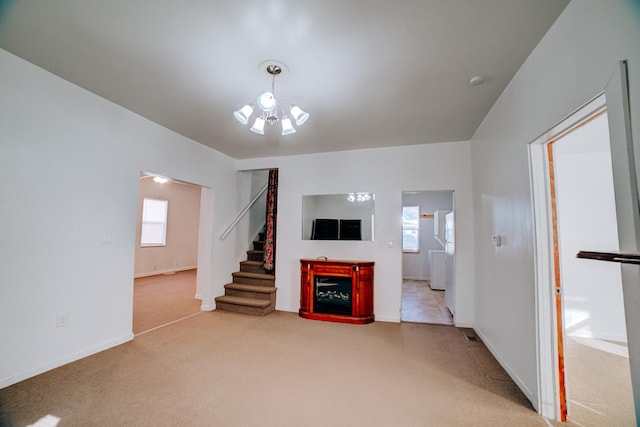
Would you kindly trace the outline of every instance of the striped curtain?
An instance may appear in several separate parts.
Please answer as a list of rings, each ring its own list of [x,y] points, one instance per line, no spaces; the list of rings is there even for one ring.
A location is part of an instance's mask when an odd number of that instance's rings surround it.
[[[277,223],[277,199],[278,177],[278,169],[271,169],[269,172],[269,176],[267,194],[267,198],[265,230],[264,259],[263,266],[266,271],[271,272],[275,272],[276,221]]]

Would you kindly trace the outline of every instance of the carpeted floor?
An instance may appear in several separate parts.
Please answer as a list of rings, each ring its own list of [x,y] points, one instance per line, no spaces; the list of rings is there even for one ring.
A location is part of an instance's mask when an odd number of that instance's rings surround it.
[[[134,280],[133,323],[133,333],[138,334],[197,313],[201,311],[201,301],[196,299],[196,269],[165,275],[160,275],[138,278]]]
[[[544,426],[549,425],[532,408],[524,396],[481,343],[468,341],[462,331],[451,326],[376,322],[369,325],[354,325],[305,320],[292,313],[276,311],[265,318],[215,311],[202,313],[138,336],[133,341],[0,390],[0,417],[7,425],[23,426],[49,414],[61,417],[60,426],[358,426]]]
[[[635,426],[635,413],[633,399],[627,345],[623,343],[617,343],[587,338],[568,337],[565,349],[567,389],[568,395],[568,419],[578,424],[592,427],[627,426]]]

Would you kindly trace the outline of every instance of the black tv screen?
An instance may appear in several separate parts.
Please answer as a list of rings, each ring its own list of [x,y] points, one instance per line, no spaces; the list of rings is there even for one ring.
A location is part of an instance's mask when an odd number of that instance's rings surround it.
[[[361,219],[340,219],[340,240],[361,240]]]
[[[315,219],[313,223],[312,234],[312,240],[339,240],[339,223],[338,219]]]

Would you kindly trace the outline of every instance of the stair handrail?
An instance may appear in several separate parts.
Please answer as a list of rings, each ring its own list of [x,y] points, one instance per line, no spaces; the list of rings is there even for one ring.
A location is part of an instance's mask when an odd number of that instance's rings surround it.
[[[224,240],[227,236],[242,218],[251,208],[268,188],[268,184],[265,184],[263,188],[260,191],[246,206],[237,216],[234,221],[230,224],[220,236],[220,240]]]

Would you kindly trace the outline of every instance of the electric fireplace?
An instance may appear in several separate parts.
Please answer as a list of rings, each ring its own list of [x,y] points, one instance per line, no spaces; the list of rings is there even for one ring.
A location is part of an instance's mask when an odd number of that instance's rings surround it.
[[[374,262],[363,261],[330,260],[320,259],[301,259],[301,303],[299,314],[302,318],[349,323],[370,323],[374,321],[373,306],[373,270]]]
[[[319,313],[345,315],[352,315],[352,278],[348,278],[332,276],[316,276],[314,282],[313,305],[315,313]]]

